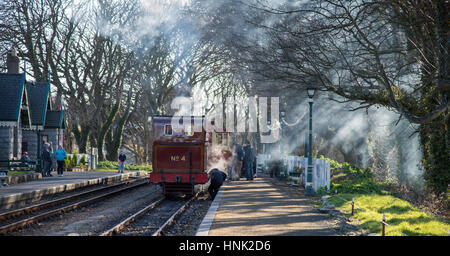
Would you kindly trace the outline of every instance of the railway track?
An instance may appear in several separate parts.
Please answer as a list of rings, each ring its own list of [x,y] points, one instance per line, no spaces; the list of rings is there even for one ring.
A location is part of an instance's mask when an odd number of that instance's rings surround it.
[[[107,198],[114,195],[148,184],[148,178],[141,179],[136,179],[123,182],[79,193],[54,200],[6,212],[0,214],[0,234],[6,234],[17,229],[25,227],[29,225],[53,216],[79,208]]]
[[[159,236],[163,235],[165,231],[175,219],[178,216],[182,213],[191,202],[197,198],[198,194],[197,194],[186,201],[174,201],[168,200],[164,197],[160,197],[155,201],[146,206],[131,216],[125,219],[118,224],[101,234],[99,236],[129,235],[142,235]]]

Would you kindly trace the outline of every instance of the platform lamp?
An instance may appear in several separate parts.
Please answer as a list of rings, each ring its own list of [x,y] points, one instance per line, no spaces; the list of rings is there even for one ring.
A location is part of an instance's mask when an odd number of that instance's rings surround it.
[[[308,100],[310,108],[309,130],[309,140],[308,165],[306,178],[306,182],[305,195],[308,196],[313,196],[314,192],[312,186],[312,175],[313,171],[312,156],[312,114],[313,98],[317,89],[316,87],[311,85],[307,87],[307,94],[309,99]]]
[[[283,156],[284,152],[284,139],[283,135],[284,136],[283,131],[284,126],[283,123],[285,122],[280,122],[281,134],[281,139],[280,152]],[[281,118],[281,120],[284,121],[286,115],[286,111],[283,109],[282,108],[280,112]]]
[[[269,145],[265,145],[268,143],[264,143],[263,146],[263,151],[265,155],[266,153],[267,150],[268,152],[267,147]],[[270,129],[271,123],[271,121],[269,120],[267,120],[267,125],[268,129]]]

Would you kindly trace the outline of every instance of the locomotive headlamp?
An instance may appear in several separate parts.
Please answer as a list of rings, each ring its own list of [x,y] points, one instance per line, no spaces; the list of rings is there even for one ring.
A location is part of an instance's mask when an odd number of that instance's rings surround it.
[[[316,91],[316,87],[311,85],[307,87],[307,93],[309,98],[312,99],[314,96]]]

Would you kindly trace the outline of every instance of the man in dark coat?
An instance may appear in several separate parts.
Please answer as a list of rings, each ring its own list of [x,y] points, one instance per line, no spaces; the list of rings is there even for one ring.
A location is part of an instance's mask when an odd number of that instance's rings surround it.
[[[234,173],[232,179],[233,180],[239,180],[242,175],[241,174],[242,169],[243,165],[244,153],[242,146],[243,145],[237,144],[235,148],[235,157],[234,161],[235,161],[234,169]]]
[[[253,167],[254,155],[253,150],[250,144],[250,140],[249,142],[247,139],[246,144],[244,147],[244,159],[243,164],[246,171],[246,176],[247,180],[253,180]]]
[[[210,184],[208,188],[208,191],[210,194],[213,201],[215,197],[224,181],[226,180],[227,175],[223,172],[216,168],[214,169],[212,169],[209,173]]]
[[[44,149],[42,153],[43,168],[43,172],[42,173],[44,177],[52,176],[50,172],[51,172],[52,159],[51,154],[49,150],[50,146],[51,145],[47,143],[44,145]]]

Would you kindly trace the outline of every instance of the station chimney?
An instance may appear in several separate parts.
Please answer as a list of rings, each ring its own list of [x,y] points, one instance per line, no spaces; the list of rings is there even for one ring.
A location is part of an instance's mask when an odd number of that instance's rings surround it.
[[[13,48],[8,52],[7,57],[7,73],[10,74],[19,74],[20,59],[19,58],[17,55],[15,48]]]

